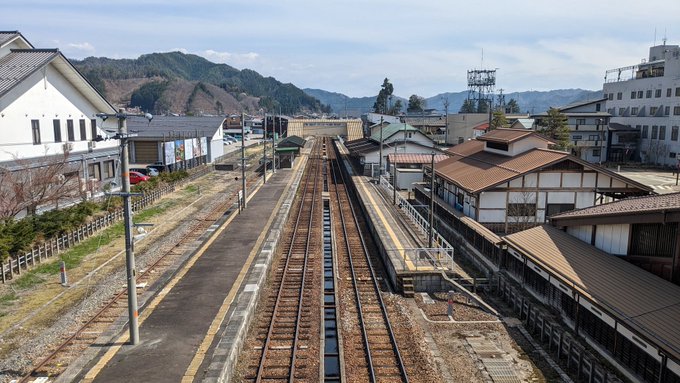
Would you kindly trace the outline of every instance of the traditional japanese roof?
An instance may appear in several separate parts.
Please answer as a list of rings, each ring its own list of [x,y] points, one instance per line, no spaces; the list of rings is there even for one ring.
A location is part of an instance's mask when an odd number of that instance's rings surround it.
[[[554,144],[554,142],[536,133],[535,131],[523,129],[518,129],[498,128],[500,129],[495,129],[481,136],[477,137],[478,140],[483,141],[489,141],[507,143],[511,143],[530,136],[533,136],[549,142]]]
[[[551,221],[560,226],[564,225],[569,226],[571,221],[586,219],[588,222],[597,223],[592,219],[597,218],[630,216],[634,217],[632,221],[627,218],[625,222],[632,222],[649,221],[649,218],[644,216],[654,215],[658,216],[658,221],[665,221],[667,222],[680,220],[680,193],[672,193],[668,194],[655,195],[627,198],[617,201],[562,213],[552,216]]]
[[[471,193],[477,193],[526,174],[562,161],[572,161],[578,163],[584,168],[594,170],[631,185],[631,191],[637,189],[641,192],[651,192],[652,188],[611,171],[575,157],[566,152],[540,148],[535,148],[511,157],[484,151],[484,141],[479,138],[454,146],[446,151],[452,156],[436,164],[435,168],[437,175],[457,185]],[[513,129],[497,129],[483,136],[488,136],[496,131],[496,140],[516,140],[524,131]]]
[[[550,225],[544,225],[502,237],[512,248],[516,249],[530,260],[559,278],[565,286],[575,290],[601,307],[607,309],[609,315],[614,317],[668,352],[676,358],[680,358],[680,328],[677,324],[680,317],[680,287],[617,257],[608,254]]]
[[[352,155],[362,155],[369,152],[376,150],[380,145],[376,142],[368,138],[360,138],[360,139],[349,141],[345,141],[344,145]]]
[[[87,81],[57,49],[12,49],[8,54],[0,58],[0,99],[30,76],[48,65],[52,65],[86,97],[103,112],[115,112],[115,108]]]

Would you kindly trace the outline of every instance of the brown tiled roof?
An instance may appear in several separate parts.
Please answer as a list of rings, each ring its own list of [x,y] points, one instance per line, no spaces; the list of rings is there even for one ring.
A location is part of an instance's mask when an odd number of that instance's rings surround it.
[[[532,135],[534,135],[544,140],[548,140],[547,139],[537,134],[533,131],[524,129],[518,129],[498,128],[500,129],[495,129],[481,136],[477,137],[477,140],[510,143]]]
[[[390,163],[403,164],[429,164],[432,162],[432,158],[431,154],[398,153],[396,154],[392,153],[388,153],[388,159]],[[435,163],[439,162],[449,157],[448,155],[442,154],[436,154],[434,159]]]
[[[548,225],[544,225],[503,237],[511,246],[518,249],[532,261],[560,278],[570,287],[604,308],[613,316],[666,350],[676,358],[680,358],[680,327],[677,322],[680,317],[680,287],[617,257],[608,254],[558,229]]]
[[[512,157],[481,151],[465,156],[455,154],[451,157],[436,164],[435,168],[438,175],[458,185],[471,193],[475,193],[503,182],[506,182],[518,176],[569,157],[568,153],[543,149],[533,149]],[[463,148],[468,149],[474,150],[474,148]]]
[[[483,141],[475,140],[470,140],[447,149],[447,153],[456,154],[462,156],[467,156],[472,154],[484,150],[485,144]]]
[[[637,197],[632,197],[617,201],[581,209],[563,213],[552,216],[551,219],[556,220],[575,218],[610,216],[623,215],[651,213],[664,211],[668,212],[673,211],[680,211],[680,193],[669,193],[671,194],[656,195]]]

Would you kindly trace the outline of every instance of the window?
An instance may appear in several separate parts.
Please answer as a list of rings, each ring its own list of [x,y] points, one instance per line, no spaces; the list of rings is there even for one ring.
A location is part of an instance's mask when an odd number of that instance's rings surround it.
[[[592,154],[593,157],[600,157],[601,153],[601,149],[597,148],[595,149],[593,149]]]
[[[678,141],[678,135],[679,127],[677,126],[672,126],[671,131],[671,138],[670,136],[671,141]]]
[[[68,141],[75,141],[74,125],[73,120],[69,120],[71,119],[67,120],[67,127]]]
[[[659,129],[659,140],[665,140],[665,138],[666,126],[660,126]]]
[[[624,107],[620,108],[619,109],[618,115],[619,114],[621,116],[623,116],[625,113],[626,108],[622,108]]]
[[[642,92],[641,90],[637,92],[637,98],[639,99],[643,98],[643,90]]]
[[[584,125],[586,124],[586,120],[584,119],[577,119],[576,122],[577,125]]]
[[[54,141],[55,142],[60,142],[62,141],[61,137],[60,120],[56,119],[54,120],[53,121]]]
[[[92,119],[90,120],[91,134],[91,139],[93,140],[96,138],[97,134],[97,132],[96,119]]]
[[[608,108],[607,112],[612,115],[615,115],[615,108]]]
[[[600,136],[596,134],[594,135],[589,135],[589,140],[591,141],[595,141],[600,139]]]
[[[660,98],[662,93],[662,90],[660,89],[656,89],[655,92],[655,98]]]
[[[609,93],[608,96],[608,100],[613,100],[613,93]]]
[[[630,98],[633,99],[637,98],[636,97],[636,91],[632,91],[631,94]]]
[[[582,140],[582,135],[573,135],[572,138],[572,140],[576,141],[578,140]]]
[[[675,106],[673,110],[673,115],[680,115],[680,106]]]
[[[678,223],[669,223],[665,224],[657,223],[649,224],[632,224],[632,230],[629,255],[636,256],[667,257],[673,257],[676,243],[678,227]]]
[[[87,140],[86,125],[86,120],[82,119],[79,120],[80,134],[80,140],[83,141]]]
[[[652,96],[652,90],[647,90],[646,93],[646,98],[651,98]]]
[[[491,141],[487,141],[486,144],[487,148],[489,148],[504,151],[508,151],[508,144],[504,143],[493,142]]]
[[[664,109],[664,115],[667,116],[670,114],[670,106],[666,106]]]
[[[635,115],[634,116],[638,114],[638,109],[639,111],[638,107],[632,107],[631,111],[631,115]]]
[[[672,88],[667,88],[666,97],[671,97],[672,95]]]
[[[654,116],[656,113],[658,109],[658,107],[650,107],[650,116]]]
[[[597,112],[601,111],[601,105],[602,104],[598,103],[596,105],[596,110]]]
[[[669,152],[669,158],[675,158],[677,157],[677,153],[673,152]]]
[[[641,138],[648,138],[648,125],[643,125],[642,130]]]
[[[617,100],[622,100],[622,92],[618,92],[617,95]]]
[[[675,95],[676,97],[680,97],[680,87],[676,87],[675,90]]]
[[[100,163],[92,163],[88,164],[88,174],[91,180],[93,177],[94,179],[101,180],[101,176]]]
[[[532,203],[509,203],[507,206],[507,216],[535,216],[536,212],[536,205]]]
[[[652,128],[651,139],[657,139],[658,133],[658,126],[654,125]]]
[[[104,162],[104,173],[106,178],[111,178],[115,177],[115,175],[114,160],[108,160]]]
[[[567,211],[574,210],[575,206],[574,204],[547,204],[547,209],[546,214],[548,217],[557,214]]]
[[[36,145],[41,143],[40,131],[39,120],[31,120],[32,134],[33,144]]]

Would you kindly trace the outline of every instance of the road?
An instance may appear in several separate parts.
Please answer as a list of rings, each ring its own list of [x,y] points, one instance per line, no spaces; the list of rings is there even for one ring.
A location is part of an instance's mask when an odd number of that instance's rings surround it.
[[[622,168],[618,173],[643,184],[652,187],[656,193],[663,194],[678,192],[680,192],[680,186],[676,186],[676,176],[673,172],[653,169]],[[610,169],[615,171],[617,169]]]

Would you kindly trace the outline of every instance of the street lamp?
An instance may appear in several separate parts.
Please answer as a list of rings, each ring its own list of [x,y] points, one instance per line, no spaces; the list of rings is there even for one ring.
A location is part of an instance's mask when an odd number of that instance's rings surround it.
[[[113,114],[100,113],[96,115],[104,121],[110,117],[116,117],[118,121],[118,130],[116,134],[108,139],[115,139],[119,140],[121,149],[121,183],[122,187],[121,192],[117,194],[123,198],[124,206],[124,217],[125,237],[128,302],[129,325],[130,339],[131,344],[135,345],[139,343],[138,319],[138,313],[136,289],[136,275],[134,253],[133,249],[132,222],[132,209],[129,197],[140,194],[130,192],[128,138],[137,136],[137,134],[129,134],[127,130],[126,119],[133,116],[142,116],[140,115],[128,115],[122,107],[117,113]],[[153,118],[152,114],[147,113],[143,115],[150,123]],[[100,141],[106,139],[99,135],[93,140]]]

